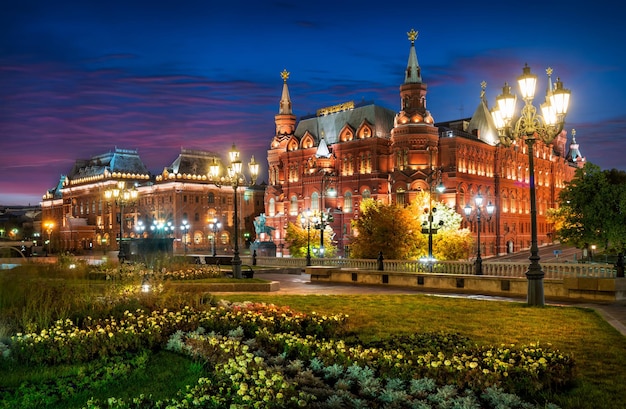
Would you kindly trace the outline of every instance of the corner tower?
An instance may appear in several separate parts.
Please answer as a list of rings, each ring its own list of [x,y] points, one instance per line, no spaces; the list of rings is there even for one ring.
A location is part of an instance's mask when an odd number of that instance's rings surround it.
[[[431,167],[437,160],[436,156],[439,136],[438,128],[434,126],[434,119],[426,107],[427,86],[422,80],[422,75],[415,49],[415,41],[419,33],[412,29],[407,35],[411,44],[404,82],[400,87],[401,111],[396,114],[394,127],[391,131],[392,148],[394,155],[393,165],[396,171],[403,171],[410,174],[412,171],[421,170]]]
[[[283,85],[281,99],[279,105],[279,112],[275,117],[276,133],[272,143],[272,148],[278,147],[294,135],[296,123],[296,117],[292,111],[292,104],[290,97],[287,83],[290,73],[284,69],[280,74],[283,81]]]
[[[276,131],[271,143],[270,149],[268,150],[269,182],[270,186],[275,185],[281,185],[285,179],[283,165],[280,159],[281,153],[287,151],[289,142],[294,140],[294,136],[296,125],[296,117],[293,113],[292,108],[292,104],[287,83],[290,74],[285,68],[280,74],[283,81],[283,85],[281,97],[279,104],[279,112],[275,117],[275,121]]]

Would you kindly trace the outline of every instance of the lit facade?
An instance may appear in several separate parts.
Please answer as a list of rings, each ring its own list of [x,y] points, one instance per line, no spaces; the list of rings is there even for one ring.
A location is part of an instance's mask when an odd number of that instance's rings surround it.
[[[115,151],[93,157],[89,160],[78,160],[69,174],[62,176],[58,186],[45,194],[42,203],[42,221],[54,221],[56,227],[52,234],[55,249],[76,252],[96,250],[116,250],[120,229],[120,215],[123,214],[123,238],[134,238],[151,236],[170,237],[174,239],[174,250],[179,252],[184,250],[207,253],[215,244],[218,254],[230,254],[233,248],[234,220],[233,188],[229,185],[218,187],[209,180],[209,168],[214,162],[223,163],[219,155],[211,152],[183,149],[175,161],[156,176],[149,173],[136,151],[116,148]],[[254,239],[253,221],[256,216],[263,212],[263,199],[264,185],[238,188],[240,240]],[[137,190],[137,199],[131,203],[121,203],[105,197],[105,191],[116,187],[119,181],[126,181],[126,186]],[[221,224],[221,230],[213,233],[208,224],[216,218]],[[184,221],[188,227],[183,229]]]
[[[268,151],[269,183],[265,193],[266,223],[273,228],[273,238],[280,254],[288,255],[285,236],[288,223],[299,224],[300,215],[309,208],[313,212],[327,211],[333,214],[332,229],[339,256],[348,257],[352,233],[351,222],[358,217],[360,201],[370,198],[386,203],[407,204],[413,202],[420,191],[430,191],[433,197],[462,214],[464,206],[480,192],[486,204],[490,202],[496,206],[494,216],[481,222],[481,253],[485,256],[515,252],[529,248],[531,238],[528,158],[525,144],[507,147],[501,144],[484,96],[484,82],[477,110],[471,118],[447,123],[436,123],[426,107],[427,84],[423,82],[414,44],[417,34],[412,30],[408,37],[411,42],[404,83],[399,86],[400,110],[394,111],[369,103],[354,104],[350,102],[320,109],[316,115],[296,120],[287,83],[289,72],[282,71],[283,86],[278,113],[275,117],[276,131]],[[547,209],[558,207],[558,194],[566,182],[572,179],[576,168],[585,162],[574,139],[566,152],[567,135],[564,130],[549,146],[538,143],[535,149],[535,167],[539,245],[552,242],[553,228],[546,219]],[[464,221],[476,236],[477,222]],[[439,194],[434,188],[441,184],[446,188]]]

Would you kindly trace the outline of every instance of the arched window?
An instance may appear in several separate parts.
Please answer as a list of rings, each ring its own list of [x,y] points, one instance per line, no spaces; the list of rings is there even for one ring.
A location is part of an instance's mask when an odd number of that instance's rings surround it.
[[[349,191],[347,191],[344,196],[344,205],[343,207],[344,213],[351,213],[353,204],[352,203],[352,193]]]
[[[313,192],[311,196],[311,211],[314,212],[318,211],[320,210],[319,201],[319,195],[317,192]]]
[[[295,216],[297,216],[298,212],[298,200],[296,195],[293,195],[290,200],[290,215]]]
[[[213,192],[209,192],[208,195],[208,203],[211,204],[215,203],[215,196]]]
[[[362,194],[362,198],[365,199],[371,198],[371,194],[370,190],[366,189],[364,190],[363,190]]]

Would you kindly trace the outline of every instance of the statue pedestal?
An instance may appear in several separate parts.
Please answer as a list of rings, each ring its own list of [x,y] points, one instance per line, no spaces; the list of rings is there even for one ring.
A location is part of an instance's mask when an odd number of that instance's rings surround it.
[[[257,256],[270,257],[276,257],[276,246],[273,242],[269,241],[259,241],[257,240],[251,244],[250,249],[251,254],[256,251]]]

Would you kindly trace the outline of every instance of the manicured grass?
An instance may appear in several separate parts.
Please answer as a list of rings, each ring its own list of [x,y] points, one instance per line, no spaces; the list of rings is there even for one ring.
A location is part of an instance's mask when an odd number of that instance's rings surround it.
[[[332,313],[341,312],[350,315],[349,327],[365,339],[383,337],[389,334],[401,334],[421,332],[456,332],[470,338],[480,345],[521,344],[538,343],[545,345],[550,344],[561,352],[573,354],[577,362],[580,380],[572,390],[556,393],[548,399],[565,408],[624,408],[624,391],[626,387],[626,338],[611,326],[594,311],[590,309],[571,307],[555,307],[533,308],[521,303],[474,300],[418,295],[401,295],[307,296],[254,294],[229,294],[222,297],[233,301],[255,301],[286,305],[303,312]]]
[[[187,385],[194,385],[202,374],[197,365],[190,359],[182,355],[166,351],[160,351],[151,356],[146,367],[132,372],[129,377],[96,390],[85,391],[74,396],[70,400],[66,400],[55,406],[50,406],[50,409],[81,409],[90,398],[105,400],[110,397],[129,399],[139,396],[140,394],[151,395],[156,399],[162,399],[174,397],[178,391],[185,391]]]

